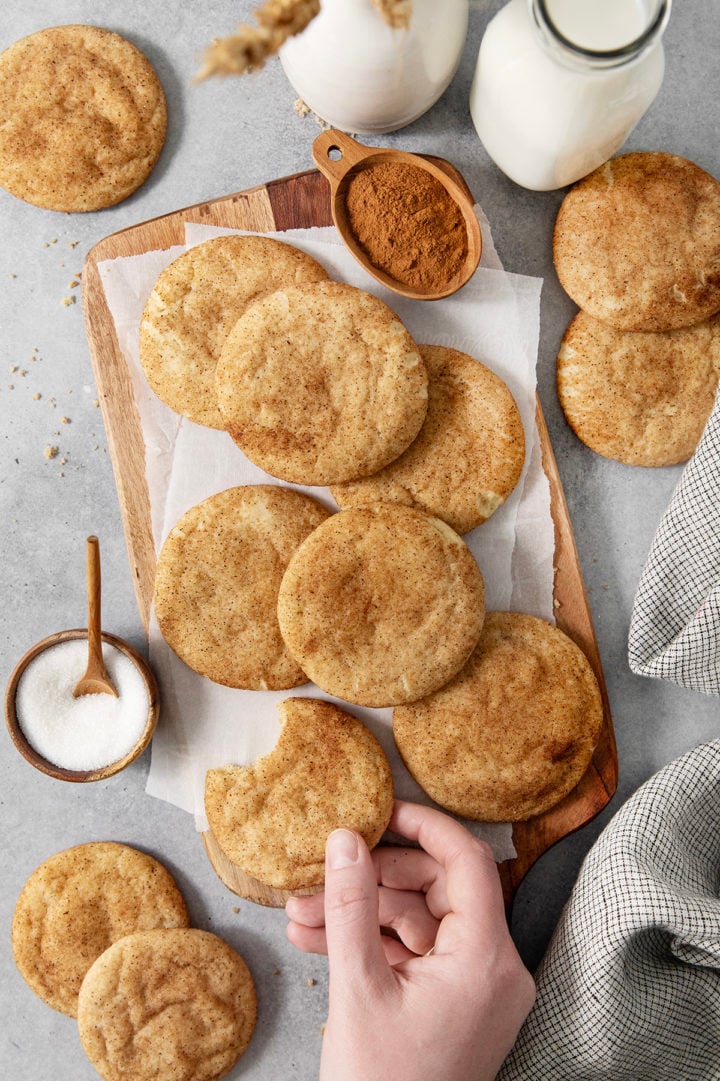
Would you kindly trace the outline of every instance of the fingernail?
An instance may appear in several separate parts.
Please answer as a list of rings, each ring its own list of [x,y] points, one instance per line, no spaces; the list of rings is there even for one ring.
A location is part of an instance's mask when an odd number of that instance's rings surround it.
[[[355,864],[358,859],[358,847],[356,835],[347,829],[337,829],[330,834],[327,841],[326,853],[329,869],[337,870]]]

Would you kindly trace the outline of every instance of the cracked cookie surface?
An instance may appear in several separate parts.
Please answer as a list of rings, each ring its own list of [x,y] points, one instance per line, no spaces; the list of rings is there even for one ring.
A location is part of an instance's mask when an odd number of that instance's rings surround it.
[[[333,496],[342,508],[378,501],[398,502],[419,508],[442,519],[461,535],[488,519],[505,501],[517,483],[524,463],[525,443],[523,427],[518,408],[505,382],[487,367],[467,354],[446,347],[421,345],[419,349],[428,373],[428,411],[419,435],[400,457],[372,476],[331,487]]]
[[[147,854],[114,842],[91,842],[56,853],[37,868],[25,883],[15,907],[12,926],[13,955],[20,973],[34,992],[53,1008],[70,1016],[76,1016],[78,993],[85,974],[96,958],[116,940],[132,932],[160,927],[187,927],[189,920],[184,901],[175,881],[163,865]]]
[[[85,976],[79,996],[78,1027],[83,1049],[100,1075],[107,1081],[215,1081],[229,1071],[248,1046],[257,1022],[257,1002],[254,982],[244,958],[223,939],[203,930],[187,928],[137,932],[115,943],[99,957]]]
[[[218,407],[215,383],[215,369],[224,341],[237,320],[256,299],[283,286],[327,279],[327,273],[313,258],[289,244],[264,236],[228,235],[211,239],[190,248],[161,272],[146,303],[140,325],[140,360],[148,382],[161,400],[175,411],[198,423],[218,429],[224,429],[224,420]]]
[[[230,765],[209,770],[206,776],[205,805],[210,828],[226,856],[249,875],[274,888],[290,890],[322,884],[324,878],[325,841],[331,830],[342,827],[360,832],[370,848],[377,843],[387,827],[393,808],[393,784],[390,766],[379,742],[360,721],[330,702],[308,698],[289,698],[278,705],[282,727],[275,749],[246,767]]]
[[[468,658],[479,638],[485,612],[483,579],[477,563],[462,539],[444,522],[417,509],[391,503],[378,503],[348,509],[331,516],[302,544],[288,565],[278,594],[278,618],[285,643],[312,680],[328,693],[361,705],[380,707],[411,701],[430,693],[454,676]]]
[[[597,453],[631,466],[661,467],[686,461],[693,454],[713,407],[720,374],[720,314],[690,327],[662,333],[618,331],[580,311],[572,320],[563,337],[556,366],[558,397],[566,417],[577,437]]]
[[[600,735],[603,718],[602,698],[596,678],[584,653],[566,634],[542,619],[521,613],[488,611],[479,644],[463,670],[443,688],[419,702],[394,709],[393,732],[398,749],[412,776],[435,802],[454,813],[474,820],[510,822],[528,819],[555,805],[578,783],[587,768]]]
[[[572,187],[563,200],[556,220],[553,238],[553,256],[560,283],[582,310],[618,329],[633,331],[662,331],[675,329],[703,321],[720,309],[720,182],[688,159],[661,152],[637,152],[616,156]]]
[[[277,620],[277,594],[288,561],[304,539],[328,517],[329,511],[303,493],[273,485],[251,485],[231,488],[216,494],[189,509],[172,528],[161,549],[156,570],[154,602],[159,628],[169,646],[191,669],[222,685],[253,690],[286,689],[307,682],[307,676],[283,643]]]
[[[296,484],[325,485],[372,474],[399,456],[418,434],[427,410],[427,373],[416,345],[398,316],[378,298],[352,286],[333,282],[320,282],[275,291],[254,303],[237,322],[224,343],[216,369],[218,403],[230,435],[253,462],[273,476]]]
[[[165,142],[167,118],[165,94],[153,66],[141,51],[120,35],[100,27],[83,25],[48,27],[15,42],[0,55],[0,186],[19,198],[45,209],[69,212],[86,212],[114,205],[133,193],[149,176]]]

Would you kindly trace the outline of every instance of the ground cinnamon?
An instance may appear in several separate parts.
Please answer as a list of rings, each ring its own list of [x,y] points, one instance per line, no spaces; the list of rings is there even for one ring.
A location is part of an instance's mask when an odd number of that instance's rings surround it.
[[[346,194],[348,222],[357,242],[374,265],[402,284],[428,292],[440,291],[462,268],[468,253],[467,230],[461,209],[440,181],[420,166],[393,161],[367,165],[350,178]]]

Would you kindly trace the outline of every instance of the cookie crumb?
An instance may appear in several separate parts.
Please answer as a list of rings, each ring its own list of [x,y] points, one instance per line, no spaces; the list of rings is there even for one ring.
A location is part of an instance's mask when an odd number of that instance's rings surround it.
[[[80,242],[78,241],[71,241],[70,243],[69,241],[69,246],[72,250],[73,249],[78,246]]]
[[[56,457],[59,451],[59,447],[55,446],[47,446],[44,451],[44,455],[46,459],[50,460]]]
[[[234,906],[232,910],[234,914],[238,914],[240,912],[240,908],[236,906]]]
[[[281,969],[277,968],[274,971],[273,975],[277,977],[277,976],[281,975]]]
[[[33,400],[36,400],[34,401],[40,400],[42,396],[40,392],[36,392],[33,396]]]
[[[13,365],[9,368],[10,374],[15,373],[19,370],[17,365]]]
[[[98,399],[94,399],[92,404],[93,404],[94,407],[98,408],[100,404]]]
[[[74,279],[69,282],[68,288],[76,288],[81,283],[76,279]]]
[[[313,978],[308,978],[306,982],[307,987],[312,987],[316,985],[317,981]]]
[[[76,303],[76,298],[73,294],[69,296],[62,297],[62,306],[70,306]]]
[[[300,98],[299,98],[294,101],[293,106],[295,113],[299,116],[305,118],[311,111],[310,107]]]
[[[62,417],[61,418],[61,423],[64,424],[70,424],[71,422],[70,418],[64,416]]]
[[[553,605],[557,610],[557,608],[561,607],[560,601],[556,598],[553,601]]]

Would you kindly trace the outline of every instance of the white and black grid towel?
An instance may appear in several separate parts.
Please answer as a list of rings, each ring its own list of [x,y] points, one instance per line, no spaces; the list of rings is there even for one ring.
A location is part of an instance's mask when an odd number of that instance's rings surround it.
[[[720,694],[720,388],[714,408],[695,453],[687,465],[655,536],[636,594],[629,635],[629,662],[632,670],[641,675],[667,679],[689,688],[711,694]]]
[[[498,1077],[498,1081],[718,1081],[720,1074],[720,740],[691,751],[644,784],[617,813],[589,853],[537,976],[538,999]]]

